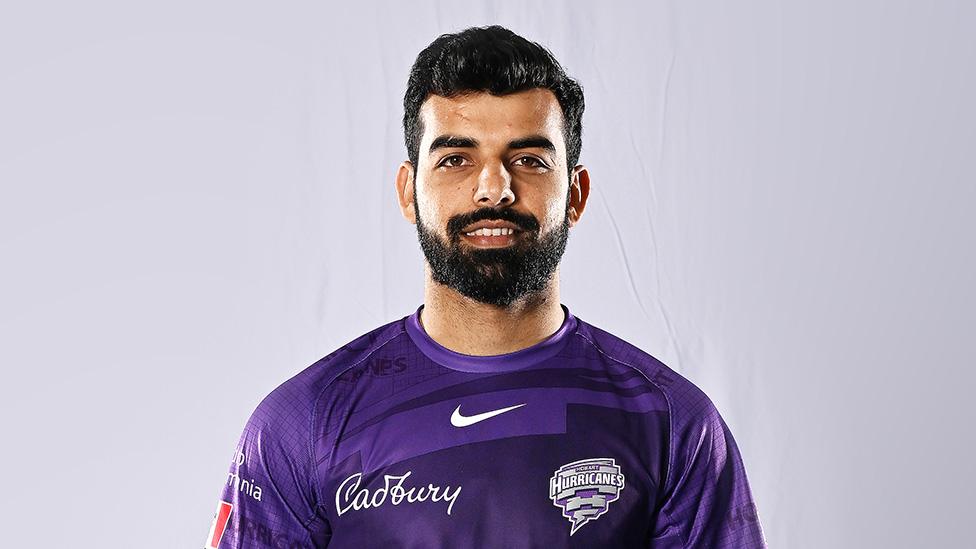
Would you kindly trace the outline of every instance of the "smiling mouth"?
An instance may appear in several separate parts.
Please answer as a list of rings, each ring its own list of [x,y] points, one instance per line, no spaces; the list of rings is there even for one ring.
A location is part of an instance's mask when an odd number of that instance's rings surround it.
[[[480,247],[503,247],[513,245],[522,231],[509,229],[480,229],[470,233],[461,233],[462,239],[475,246]]]

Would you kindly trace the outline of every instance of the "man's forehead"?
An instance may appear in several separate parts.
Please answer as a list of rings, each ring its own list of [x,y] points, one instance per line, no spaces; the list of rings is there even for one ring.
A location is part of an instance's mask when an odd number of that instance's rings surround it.
[[[472,92],[452,97],[430,95],[421,107],[420,114],[424,127],[423,142],[428,142],[438,135],[447,134],[469,135],[477,133],[480,137],[490,139],[493,135],[501,139],[528,134],[543,135],[558,144],[562,144],[562,111],[554,94],[546,88],[535,88],[514,93],[497,96],[484,92]]]

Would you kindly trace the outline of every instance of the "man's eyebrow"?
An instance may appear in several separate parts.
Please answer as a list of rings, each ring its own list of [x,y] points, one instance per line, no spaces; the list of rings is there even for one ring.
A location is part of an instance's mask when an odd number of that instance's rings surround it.
[[[547,138],[541,135],[533,135],[531,136],[511,141],[507,146],[511,149],[534,148],[541,148],[546,150],[552,154],[556,154],[556,148],[552,142]]]
[[[429,154],[440,148],[476,148],[479,143],[475,138],[449,135],[441,135],[434,139],[429,148]],[[510,141],[508,144],[508,149],[541,148],[546,150],[552,154],[556,154],[556,147],[549,139],[541,135],[534,135]]]
[[[429,148],[429,154],[432,154],[436,149],[443,148],[476,148],[479,142],[475,139],[467,137],[463,137],[450,135],[441,135],[433,140]]]

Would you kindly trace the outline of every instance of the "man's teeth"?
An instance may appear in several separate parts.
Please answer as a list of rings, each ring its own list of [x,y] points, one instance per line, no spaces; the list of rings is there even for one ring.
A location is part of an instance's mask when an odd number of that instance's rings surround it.
[[[514,229],[508,228],[483,228],[475,231],[466,233],[467,236],[496,236],[509,235],[515,233]]]

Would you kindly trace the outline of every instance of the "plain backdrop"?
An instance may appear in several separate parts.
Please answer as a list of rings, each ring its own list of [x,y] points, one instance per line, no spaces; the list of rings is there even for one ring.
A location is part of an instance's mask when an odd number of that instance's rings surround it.
[[[740,447],[771,548],[879,548],[960,547],[969,538],[974,485],[972,433],[974,262],[975,4],[967,1],[809,0],[566,2],[181,2],[5,2],[0,10],[0,354],[2,359],[1,546],[193,548],[202,546],[243,424],[258,402],[278,384],[360,334],[413,312],[422,302],[422,256],[414,228],[398,214],[393,184],[396,165],[405,158],[401,125],[403,91],[414,56],[438,35],[476,25],[499,23],[549,47],[586,91],[582,161],[592,174],[591,198],[562,263],[562,300],[577,316],[639,346],[700,386],[716,403]]]

